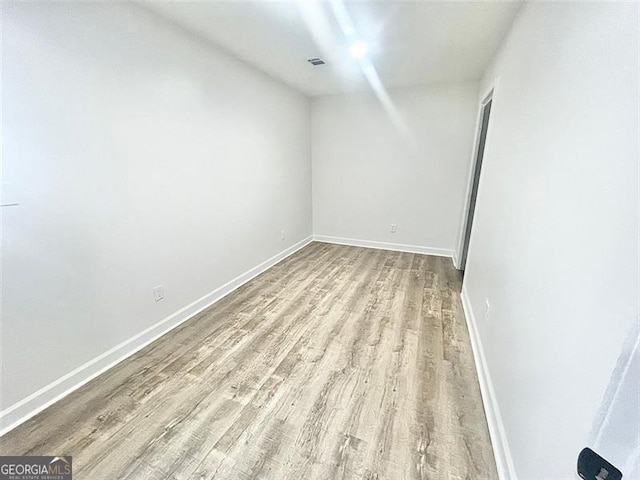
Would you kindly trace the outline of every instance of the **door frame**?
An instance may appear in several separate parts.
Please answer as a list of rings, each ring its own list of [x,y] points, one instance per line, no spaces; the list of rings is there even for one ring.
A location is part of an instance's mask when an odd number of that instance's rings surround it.
[[[453,260],[455,268],[460,268],[464,245],[466,225],[467,224],[476,165],[477,157],[480,141],[484,109],[488,102],[492,101],[492,113],[495,112],[495,107],[496,93],[499,82],[499,78],[495,78],[485,90],[481,96],[478,105],[474,141],[469,167],[464,202],[459,225],[457,238],[453,256]],[[494,123],[489,120],[485,140],[485,145],[483,155],[483,161],[487,154],[489,144],[489,140],[492,130],[491,126]],[[472,242],[473,228],[469,240],[469,248]]]

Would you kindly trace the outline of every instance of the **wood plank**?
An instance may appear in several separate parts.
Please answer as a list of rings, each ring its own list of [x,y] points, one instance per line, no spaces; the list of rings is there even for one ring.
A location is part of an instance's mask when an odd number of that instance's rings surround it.
[[[74,479],[327,479],[497,479],[496,472],[465,322],[459,297],[460,276],[447,258],[325,244],[315,242],[264,273],[208,309],[0,439],[1,455],[71,454],[74,458]]]

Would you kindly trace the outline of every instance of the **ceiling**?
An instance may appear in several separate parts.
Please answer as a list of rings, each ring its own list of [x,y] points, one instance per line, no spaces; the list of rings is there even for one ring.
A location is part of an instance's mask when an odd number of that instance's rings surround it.
[[[211,1],[194,2],[172,1],[151,1],[144,4],[166,18],[200,35],[268,74],[311,96],[369,89],[372,70],[386,88],[479,79],[505,36],[522,4],[517,2],[444,2],[416,1],[412,2],[342,1],[320,2],[316,1],[282,2],[256,1]],[[358,38],[366,43],[369,50],[364,59],[355,59],[349,52],[349,46]],[[320,57],[328,63],[314,68],[306,59]]]

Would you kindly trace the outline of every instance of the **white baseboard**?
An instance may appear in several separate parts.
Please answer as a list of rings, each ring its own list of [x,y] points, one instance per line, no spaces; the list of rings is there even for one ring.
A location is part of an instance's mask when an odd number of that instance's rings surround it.
[[[456,251],[453,251],[452,256],[454,266],[456,269],[460,269],[460,259],[459,259]]]
[[[508,442],[494,390],[484,351],[477,327],[476,318],[473,312],[465,285],[463,285],[461,297],[470,337],[478,377],[486,416],[498,473],[500,480],[517,480]]]
[[[51,383],[13,405],[0,412],[0,437],[8,432],[116,365],[202,311],[206,309],[233,291],[313,241],[311,235],[258,265],[153,325]]]
[[[312,240],[320,242],[336,244],[362,247],[387,250],[430,255],[448,257],[453,257],[453,250],[420,246],[381,242],[368,240],[354,239],[320,235],[314,235]]]

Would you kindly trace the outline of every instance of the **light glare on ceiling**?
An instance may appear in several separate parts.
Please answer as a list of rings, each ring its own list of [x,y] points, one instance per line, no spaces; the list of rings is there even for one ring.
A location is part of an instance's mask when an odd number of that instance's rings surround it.
[[[351,55],[356,58],[360,59],[365,57],[369,51],[369,47],[365,42],[361,41],[356,41],[350,46],[349,50]]]

